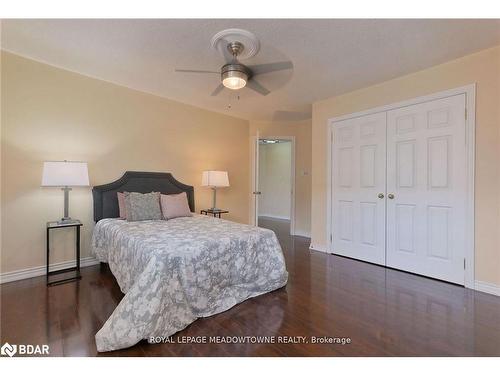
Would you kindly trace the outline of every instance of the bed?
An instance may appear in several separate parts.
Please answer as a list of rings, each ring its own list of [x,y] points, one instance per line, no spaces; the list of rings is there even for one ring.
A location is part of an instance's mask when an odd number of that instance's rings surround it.
[[[183,329],[198,318],[220,313],[247,299],[278,289],[286,285],[288,276],[282,251],[275,234],[269,230],[197,214],[169,220],[156,220],[129,222],[119,218],[116,192],[131,191],[146,193],[157,190],[163,194],[187,193],[190,209],[194,212],[194,188],[177,181],[170,173],[136,172],[126,172],[124,176],[115,182],[93,188],[95,226],[92,238],[92,250],[99,261],[106,262],[125,295],[112,314],[95,336],[98,352],[110,351],[129,347],[144,339],[165,338]]]

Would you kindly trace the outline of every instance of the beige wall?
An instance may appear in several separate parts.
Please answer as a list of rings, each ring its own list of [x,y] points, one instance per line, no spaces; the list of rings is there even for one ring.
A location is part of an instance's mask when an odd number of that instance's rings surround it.
[[[171,172],[179,181],[195,186],[196,210],[210,206],[210,189],[200,187],[201,174],[204,169],[228,170],[232,187],[218,191],[218,204],[231,212],[227,218],[241,222],[248,222],[248,207],[245,203],[249,194],[249,125],[246,121],[218,114],[65,71],[7,53],[2,53],[1,110],[1,208],[2,226],[1,273],[45,264],[45,221],[61,218],[63,206],[63,194],[58,188],[40,188],[43,160],[80,160],[89,162],[90,184],[95,185],[110,182],[120,177],[126,170]],[[89,255],[89,242],[93,225],[91,188],[75,188],[70,194],[70,215],[84,221],[82,244],[84,257]],[[69,229],[54,232],[54,262],[70,259],[73,254],[73,234]]]
[[[278,217],[276,218],[290,219],[291,197],[291,156],[291,142],[282,142],[284,143],[266,144],[259,144],[259,189],[262,193],[259,202],[259,216]]]
[[[297,235],[302,235],[309,236],[311,227],[311,129],[311,120],[288,122],[272,122],[250,121],[250,135],[254,137],[258,129],[260,137],[285,136],[295,136],[295,230]]]
[[[500,45],[429,69],[315,103],[313,108],[312,140],[314,146],[312,152],[312,242],[315,247],[326,247],[327,242],[326,233],[326,205],[327,122],[329,118],[396,102],[477,82],[476,114],[475,239],[476,259],[476,279],[500,285],[500,126]]]

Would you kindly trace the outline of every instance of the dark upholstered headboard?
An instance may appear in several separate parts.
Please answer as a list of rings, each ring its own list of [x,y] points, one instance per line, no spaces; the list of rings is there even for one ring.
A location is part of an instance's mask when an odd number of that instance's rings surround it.
[[[186,185],[181,183],[174,178],[171,173],[151,172],[141,172],[127,171],[121,178],[113,182],[103,185],[93,187],[92,191],[94,204],[94,221],[97,222],[104,218],[114,218],[119,217],[119,213],[117,192],[138,192],[140,193],[159,192],[163,194],[174,194],[183,192],[187,192],[189,207],[193,213],[195,209],[194,204],[194,190],[192,186]]]

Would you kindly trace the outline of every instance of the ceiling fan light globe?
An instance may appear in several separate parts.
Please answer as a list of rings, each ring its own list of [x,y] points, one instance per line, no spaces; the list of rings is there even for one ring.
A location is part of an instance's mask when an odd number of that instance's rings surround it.
[[[226,88],[234,90],[237,90],[242,88],[245,87],[246,83],[246,81],[244,79],[236,77],[230,77],[223,80],[223,84]]]
[[[227,88],[233,90],[237,90],[242,88],[245,87],[248,79],[248,75],[243,72],[235,70],[231,70],[229,71],[223,72],[222,77],[222,84]]]

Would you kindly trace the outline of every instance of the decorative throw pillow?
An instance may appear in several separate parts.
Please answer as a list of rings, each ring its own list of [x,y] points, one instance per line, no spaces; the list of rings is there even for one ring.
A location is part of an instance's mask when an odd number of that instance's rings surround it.
[[[161,194],[160,199],[163,218],[167,220],[179,217],[191,217],[192,215],[189,206],[186,192],[183,192],[179,194],[171,194],[167,195]]]
[[[125,192],[125,204],[127,217],[127,221],[157,220],[161,220],[162,217],[160,205],[160,192],[154,192],[143,194],[135,192]]]
[[[125,193],[121,192],[117,192],[118,203],[119,209],[119,218],[122,219],[127,219],[127,215],[125,201]]]

